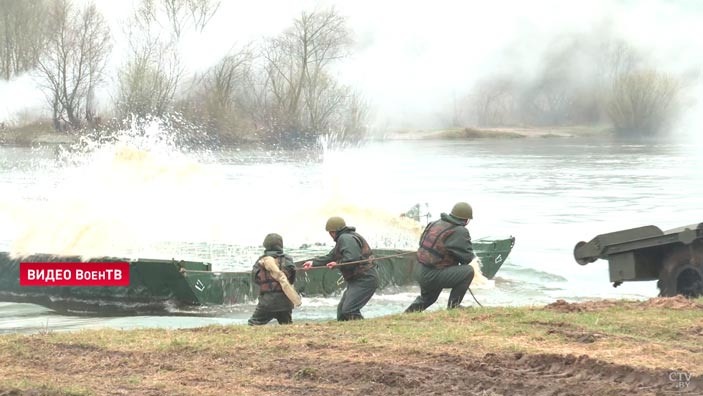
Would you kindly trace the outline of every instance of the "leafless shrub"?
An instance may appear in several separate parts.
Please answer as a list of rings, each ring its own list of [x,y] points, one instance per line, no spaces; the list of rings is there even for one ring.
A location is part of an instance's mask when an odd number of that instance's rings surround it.
[[[38,64],[42,79],[42,85],[51,107],[54,126],[57,130],[68,128],[79,129],[83,123],[82,110],[86,110],[87,121],[91,121],[94,111],[90,108],[89,97],[93,89],[102,79],[107,57],[112,48],[109,29],[106,21],[93,4],[89,4],[81,9],[76,8],[69,0],[52,0],[45,25],[47,30],[47,40]]]
[[[17,74],[34,69],[36,67],[48,32],[43,28],[47,11],[47,0],[0,0],[0,78],[9,79]]]
[[[614,81],[611,94],[608,103],[607,111],[615,127],[616,131],[622,134],[652,134],[662,131],[670,122],[678,109],[677,102],[681,87],[677,80],[666,74],[652,70],[645,70],[622,75]]]

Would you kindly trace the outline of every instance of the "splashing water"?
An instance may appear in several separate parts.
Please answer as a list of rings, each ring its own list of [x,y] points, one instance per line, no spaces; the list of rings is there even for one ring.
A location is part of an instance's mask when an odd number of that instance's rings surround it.
[[[324,143],[322,164],[299,163],[279,154],[271,164],[252,163],[245,158],[238,163],[223,163],[217,152],[185,150],[179,147],[169,126],[156,120],[108,136],[96,135],[84,137],[76,147],[57,152],[58,160],[46,166],[58,167],[56,179],[41,188],[41,196],[14,202],[5,200],[0,203],[0,218],[6,218],[12,231],[11,253],[16,256],[43,253],[85,256],[135,256],[181,257],[185,244],[196,243],[255,247],[251,251],[229,250],[235,256],[232,261],[250,264],[255,259],[264,236],[272,231],[282,234],[287,247],[331,241],[323,227],[328,216],[342,216],[376,247],[414,248],[423,228],[420,224],[376,205],[373,191],[365,191],[363,184],[363,159],[356,150],[331,150]],[[168,249],[155,248],[171,242]],[[300,173],[300,167],[311,170]],[[201,255],[191,259],[207,259]]]
[[[344,217],[348,225],[358,226],[358,230],[372,243],[380,247],[415,248],[424,226],[412,219],[400,217],[400,213],[407,208],[385,208],[381,206],[385,186],[372,184],[368,176],[377,172],[375,161],[367,160],[365,152],[358,148],[334,149],[334,140],[322,138],[320,142],[323,152],[323,160],[321,168],[322,180],[318,201],[313,207],[323,217],[320,222],[320,229],[328,216],[339,216]]]
[[[196,220],[202,217],[213,217],[212,206],[198,200],[198,191],[217,189],[217,180],[211,173],[185,154],[178,152],[157,123],[145,127],[144,134],[133,130],[123,131],[110,143],[98,143],[88,137],[81,140],[81,150],[66,160],[72,151],[60,152],[61,159],[72,164],[62,169],[56,185],[41,199],[15,205],[12,210],[14,220],[19,232],[12,245],[11,254],[18,255],[37,253],[68,254],[93,257],[139,249],[139,245],[180,237],[206,238],[213,229]]]
[[[477,257],[468,264],[473,268],[474,272],[474,276],[470,285],[482,288],[486,288],[493,287],[494,285],[493,281],[489,281],[481,271],[480,259]]]

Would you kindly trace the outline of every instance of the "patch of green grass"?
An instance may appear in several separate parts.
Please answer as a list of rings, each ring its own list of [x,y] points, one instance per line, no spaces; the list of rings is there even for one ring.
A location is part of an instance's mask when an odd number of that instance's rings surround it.
[[[57,387],[51,384],[51,380],[44,382],[39,382],[26,380],[0,379],[0,394],[5,394],[12,395],[13,390],[22,395],[43,396],[92,396],[96,394],[93,391],[82,387],[77,386]]]
[[[319,371],[317,368],[311,367],[304,367],[299,370],[294,374],[294,378],[298,380],[305,379],[317,379],[319,376]]]
[[[132,375],[126,378],[127,382],[134,385],[139,384],[143,381],[143,378],[141,376],[137,375]]]

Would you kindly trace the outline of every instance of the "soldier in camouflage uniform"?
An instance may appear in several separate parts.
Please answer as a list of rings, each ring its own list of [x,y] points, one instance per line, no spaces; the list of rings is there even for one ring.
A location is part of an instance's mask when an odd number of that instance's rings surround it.
[[[450,214],[442,213],[441,219],[428,224],[421,237],[417,255],[420,268],[418,281],[422,292],[404,312],[415,312],[425,310],[435,302],[444,288],[451,288],[448,304],[448,308],[454,308],[460,305],[469,286],[474,276],[474,270],[469,264],[475,257],[469,232],[465,227],[472,218],[472,208],[468,203],[459,202],[453,208]]]
[[[366,240],[356,232],[356,227],[349,227],[341,217],[330,217],[326,224],[326,229],[336,243],[335,247],[326,255],[306,262],[302,268],[306,268],[326,266],[331,269],[338,266],[347,285],[337,308],[337,320],[342,321],[364,319],[360,311],[374,295],[379,283],[379,277],[373,260],[373,253]],[[364,260],[361,264],[338,265],[347,262],[359,261]]]
[[[272,277],[270,273],[265,269],[259,260],[265,256],[269,256],[274,258],[280,270],[285,273],[291,285],[295,283],[295,266],[291,257],[284,254],[283,249],[282,237],[277,234],[273,233],[266,236],[263,245],[265,249],[264,253],[256,262],[253,267],[252,273],[255,281],[260,287],[260,292],[258,300],[258,304],[252,316],[248,321],[248,325],[265,325],[275,318],[279,324],[288,324],[292,323],[292,314],[293,304],[290,300],[284,293],[280,283]]]

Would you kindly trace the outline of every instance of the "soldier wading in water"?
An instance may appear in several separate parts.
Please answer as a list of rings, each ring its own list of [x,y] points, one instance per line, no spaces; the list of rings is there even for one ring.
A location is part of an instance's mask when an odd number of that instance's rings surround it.
[[[421,265],[418,280],[422,292],[404,312],[413,312],[422,311],[434,304],[444,288],[451,288],[448,304],[448,308],[454,308],[459,306],[474,276],[474,270],[469,264],[475,257],[469,232],[465,227],[473,217],[472,208],[468,203],[460,202],[455,204],[450,214],[442,213],[441,219],[428,224],[421,237],[417,253],[418,261]]]
[[[336,243],[335,247],[325,256],[316,258],[304,263],[303,269],[325,266],[332,269],[338,266],[347,285],[346,289],[343,294],[337,308],[337,321],[364,319],[360,311],[368,302],[374,294],[379,284],[379,278],[373,259],[372,251],[366,240],[355,231],[356,227],[348,227],[342,217],[330,217],[326,224],[326,229]],[[358,261],[360,260],[369,260],[357,264],[339,265],[348,262]]]

